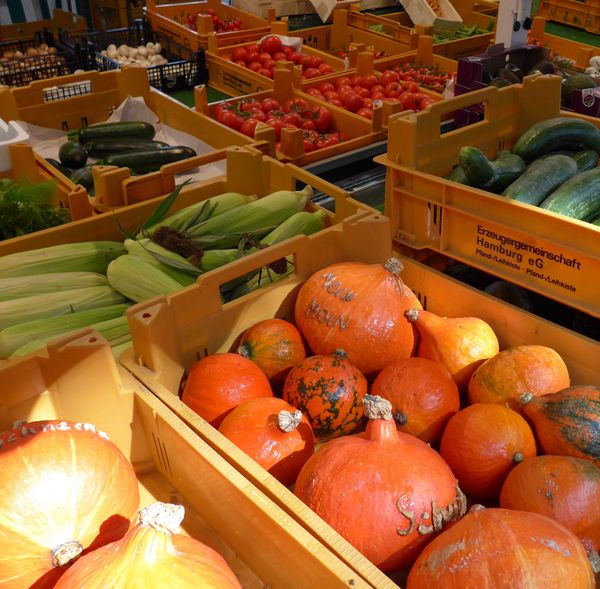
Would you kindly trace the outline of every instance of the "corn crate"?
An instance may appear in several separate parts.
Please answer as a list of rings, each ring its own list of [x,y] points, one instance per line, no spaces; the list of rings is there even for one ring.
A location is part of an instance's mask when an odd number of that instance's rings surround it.
[[[431,249],[512,282],[594,316],[600,316],[600,303],[595,278],[600,270],[598,243],[599,227],[443,179],[458,161],[458,151],[463,145],[475,146],[492,158],[502,149],[510,149],[518,137],[534,123],[570,113],[560,112],[560,93],[561,79],[557,76],[530,76],[521,83],[500,89],[491,87],[430,105],[429,109],[415,115],[397,115],[388,121],[388,153],[374,160],[387,167],[385,212],[391,218],[394,240],[412,250]],[[449,112],[468,107],[473,104],[484,104],[484,119],[480,122],[440,135],[440,119]],[[583,117],[599,127],[598,119]]]
[[[267,141],[271,146],[271,152],[280,160],[302,165],[364,147],[385,137],[382,121],[383,112],[381,108],[374,111],[372,121],[296,89],[293,83],[293,72],[285,68],[275,69],[273,89],[249,94],[242,99],[243,102],[256,101],[260,104],[264,99],[273,98],[283,109],[287,101],[298,100],[295,110],[308,107],[311,112],[319,106],[329,112],[331,120],[324,130],[309,134],[303,127],[304,123],[303,115],[296,111],[296,122],[281,117],[281,125],[258,124],[246,131],[241,120],[228,122],[231,116],[220,117],[223,125],[230,124],[237,127],[238,131],[231,131],[241,134],[247,133],[256,141]],[[208,105],[205,88],[198,88],[196,94],[196,108],[209,117],[217,119],[219,110],[224,106],[235,114],[238,109],[239,99],[233,99]],[[325,126],[329,118],[327,113],[318,112],[323,116],[322,122]],[[314,141],[314,146],[306,145]],[[282,123],[289,124],[286,128]],[[318,144],[319,138],[323,144]]]
[[[333,229],[316,237],[300,237],[275,250],[262,252],[201,278],[194,286],[173,295],[159,298],[131,308],[128,314],[134,347],[121,355],[120,362],[139,380],[152,391],[204,440],[248,479],[375,587],[389,589],[405,586],[404,572],[396,571],[387,575],[367,561],[342,538],[302,503],[293,493],[260,467],[181,401],[178,395],[181,378],[197,360],[211,353],[234,351],[244,330],[261,320],[276,317],[293,321],[295,297],[302,282],[315,272],[331,264],[350,260],[371,263],[383,263],[391,253],[389,219],[373,215],[353,224],[346,222],[342,232]],[[520,344],[544,344],[555,348],[565,359],[574,383],[599,383],[600,379],[596,360],[600,344],[482,293],[408,258],[401,258],[404,265],[402,280],[415,291],[426,308],[443,316],[478,316],[488,322],[496,332],[502,348]],[[219,296],[219,286],[278,257],[294,257],[294,274],[265,288],[224,305]]]
[[[268,34],[269,22],[276,17],[272,10],[267,20],[216,0],[209,0],[202,2],[163,4],[159,5],[155,0],[148,0],[146,4],[146,15],[154,31],[165,34],[181,45],[185,46],[195,51],[208,47],[208,33],[214,33],[230,44],[239,43],[248,35],[259,33]]]
[[[532,21],[532,27],[530,31],[530,42],[540,44],[548,50],[550,59],[557,61],[562,65],[572,64],[572,67],[583,70],[589,66],[591,58],[600,55],[600,47],[588,45],[559,36],[549,34],[545,33],[546,19],[540,16],[535,16]]]
[[[36,125],[67,131],[102,122],[128,97],[142,97],[146,106],[156,115],[158,121],[174,129],[188,133],[207,144],[208,150],[221,149],[233,145],[249,145],[252,140],[231,131],[150,86],[146,69],[139,67],[128,67],[123,69],[106,72],[96,72],[92,71],[56,79],[37,81],[26,87],[10,89],[0,87],[0,118],[7,120],[19,120]],[[135,202],[141,198],[129,195],[126,181],[130,176],[127,168],[113,168],[105,173],[115,178],[108,193],[103,192],[102,186],[107,180],[99,183],[92,202],[94,208],[101,211]],[[147,194],[146,199],[165,194],[165,192]]]
[[[590,32],[595,33],[600,32],[600,0],[541,0],[538,7],[537,16],[543,17],[547,20],[561,23],[570,26],[584,29]]]
[[[204,50],[193,51],[181,45],[162,33],[154,33],[147,22],[141,19],[134,22],[132,26],[124,28],[76,34],[67,32],[61,32],[61,42],[76,52],[88,54],[94,70],[105,71],[116,69],[132,64],[146,67],[151,86],[167,93],[182,90],[189,90],[199,84],[206,83],[208,78]],[[107,50],[111,44],[116,46],[115,53],[108,54]],[[160,49],[155,53],[156,43]]]
[[[50,343],[44,351],[3,364],[0,388],[0,430],[10,429],[16,420],[55,420],[91,424],[106,434],[132,464],[136,474],[140,496],[140,508],[158,501],[183,505],[185,509],[182,532],[212,547],[224,557],[243,587],[250,589],[332,587],[371,587],[366,581],[237,471],[217,452],[202,440],[149,391],[114,362],[109,345],[96,332],[86,330]]]
[[[68,30],[82,32],[87,31],[88,27],[85,18],[80,15],[65,11],[59,8],[54,8],[52,14],[52,18],[48,19],[10,24],[0,25],[0,40],[9,40],[26,39],[34,37],[38,33],[47,30],[55,34],[62,30]]]

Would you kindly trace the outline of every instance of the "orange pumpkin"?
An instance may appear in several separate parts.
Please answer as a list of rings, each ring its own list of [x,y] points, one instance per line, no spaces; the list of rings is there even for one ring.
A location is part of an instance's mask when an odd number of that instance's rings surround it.
[[[414,435],[426,442],[434,444],[438,442],[450,417],[460,409],[460,402],[457,386],[447,369],[441,364],[425,358],[412,357],[391,364],[382,370],[373,382],[371,393],[383,397],[391,402],[393,415],[399,431]]]
[[[558,522],[539,514],[498,508],[485,509],[477,506],[458,522],[443,532],[425,548],[410,571],[407,582],[407,589],[513,589],[517,588],[570,589],[595,589],[594,575],[583,546],[577,537]]]
[[[306,358],[306,352],[301,334],[295,326],[289,322],[281,319],[267,319],[259,322],[249,328],[243,333],[237,353],[255,362],[262,370],[274,386],[281,385],[290,369]]]
[[[500,352],[480,365],[473,374],[468,385],[468,394],[470,403],[493,403],[508,404],[512,409],[520,411],[521,407],[519,400],[520,396],[527,392],[540,396],[559,391],[571,385],[567,367],[558,353],[551,348],[539,345],[522,345],[508,348]]]
[[[539,398],[529,394],[522,395],[523,412],[531,422],[540,444],[545,453],[572,456],[589,460],[600,467],[600,387],[595,386],[577,385]]]
[[[323,440],[349,433],[356,429],[363,416],[362,399],[368,389],[367,380],[357,368],[349,362],[344,351],[339,350],[332,354],[308,357],[289,372],[283,387],[283,399],[306,415],[317,438]]]
[[[223,557],[210,547],[191,537],[181,534],[179,526],[183,518],[184,508],[180,505],[155,503],[140,511],[138,524],[129,531],[122,539],[101,548],[79,559],[66,573],[54,589],[141,589],[163,589],[169,587],[180,589],[241,589],[241,585]]]
[[[254,398],[267,397],[272,397],[273,393],[268,380],[263,372],[254,362],[237,354],[231,353],[217,353],[205,357],[194,364],[189,373],[183,390],[182,401],[198,414],[214,426],[218,428],[225,416],[241,403]]]
[[[505,508],[539,513],[560,522],[580,538],[590,555],[600,551],[600,468],[586,460],[567,456],[545,455],[527,459],[513,469],[505,480],[500,496],[500,506]]]
[[[0,435],[0,471],[2,478],[0,485],[0,586],[4,589],[50,589],[68,565],[81,554],[122,537],[127,531],[139,507],[138,483],[134,470],[120,450],[92,425],[65,421],[38,421],[24,424]]]
[[[332,440],[320,447],[304,466],[299,475],[295,487],[295,494],[372,562],[385,572],[408,567],[427,543],[449,523],[462,517],[466,509],[466,499],[456,484],[456,478],[437,452],[416,437],[398,432],[391,414],[391,403],[376,396],[367,395],[364,399],[366,415],[369,419],[365,432]]]
[[[462,489],[469,495],[481,498],[497,498],[507,475],[516,464],[536,454],[535,438],[529,425],[519,413],[501,405],[479,403],[463,409],[450,419],[441,440],[440,453],[449,465],[458,479]]]
[[[416,308],[408,311],[407,316],[416,327],[419,334],[419,341],[417,353],[419,357],[427,358],[441,363],[448,369],[461,391],[466,391],[471,376],[478,366],[486,360],[499,352],[499,345],[496,335],[488,323],[476,317],[448,318],[439,316],[431,312]]]
[[[399,278],[402,267],[400,260],[392,258],[385,265],[348,262],[329,266],[312,275],[300,288],[295,305],[295,321],[313,352],[320,355],[332,353],[339,349],[345,349],[349,360],[366,375],[375,373],[394,361],[411,356],[414,348],[414,331],[404,314],[407,309],[422,307],[415,295]]]
[[[286,486],[293,484],[301,468],[314,451],[314,436],[308,419],[283,399],[275,398],[260,398],[248,401],[237,407],[224,419],[219,428],[220,432]]]

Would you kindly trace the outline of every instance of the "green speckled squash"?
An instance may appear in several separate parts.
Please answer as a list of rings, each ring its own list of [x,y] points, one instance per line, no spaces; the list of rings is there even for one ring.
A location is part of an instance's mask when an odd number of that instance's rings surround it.
[[[360,422],[363,416],[362,399],[367,392],[368,386],[366,378],[347,358],[345,352],[339,350],[332,354],[312,356],[307,358],[289,372],[283,387],[283,399],[306,415],[317,438],[323,440],[351,433]]]

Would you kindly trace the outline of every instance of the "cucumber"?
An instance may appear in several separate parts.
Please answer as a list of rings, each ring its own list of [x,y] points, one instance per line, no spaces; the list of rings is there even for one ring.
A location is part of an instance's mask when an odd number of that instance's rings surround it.
[[[68,142],[61,145],[59,149],[58,156],[61,164],[69,168],[77,169],[86,165],[88,154],[84,147],[78,143]]]
[[[125,152],[138,151],[146,151],[160,147],[168,147],[168,144],[160,141],[141,139],[108,139],[104,140],[98,140],[84,144],[89,155],[96,158],[101,158],[112,154]]]
[[[543,157],[531,163],[527,169],[512,183],[503,191],[502,195],[520,202],[534,205],[538,205],[550,194],[570,178],[578,174],[578,166],[574,158],[564,155],[554,155],[547,157]]]
[[[120,153],[108,156],[98,163],[122,167],[128,167],[138,174],[143,174],[158,170],[164,165],[170,163],[190,158],[196,155],[196,152],[191,148],[183,146],[175,146],[173,147],[161,147],[156,149],[144,151]]]
[[[146,122],[134,121],[123,121],[125,122],[106,123],[83,128],[69,135],[76,136],[81,143],[86,143],[98,140],[111,138],[118,139],[126,139],[134,138],[150,140],[154,138],[155,132],[154,126]]]
[[[496,172],[493,179],[488,183],[480,187],[494,193],[500,193],[520,176],[526,169],[526,164],[519,156],[507,151],[502,151],[492,163]]]
[[[83,186],[87,189],[91,189],[94,185],[92,170],[92,165],[90,164],[73,172],[70,177],[71,181],[75,183]]]
[[[528,162],[532,161],[549,152],[577,146],[581,149],[592,149],[600,153],[600,131],[592,123],[585,120],[569,117],[556,117],[533,125],[519,137],[513,147],[512,152]]]
[[[70,169],[63,165],[57,160],[50,158],[46,158],[46,161],[68,178],[70,177],[72,172]]]
[[[594,219],[600,215],[600,166],[590,170],[579,173],[566,182],[546,198],[541,204],[540,208],[580,220]]]
[[[490,161],[482,151],[472,146],[463,146],[459,152],[459,163],[471,185],[492,192],[500,192],[509,185],[524,172],[526,165],[520,157],[507,151],[500,152],[494,161]]]
[[[595,225],[600,227],[600,216],[598,216],[590,221],[591,224]]]
[[[445,178],[453,182],[459,183],[465,185],[470,185],[469,181],[463,169],[459,164],[453,168],[452,172]]]
[[[598,161],[599,156],[597,151],[591,150],[584,150],[576,153],[572,156],[576,163],[580,172],[593,169],[593,168],[597,167]]]

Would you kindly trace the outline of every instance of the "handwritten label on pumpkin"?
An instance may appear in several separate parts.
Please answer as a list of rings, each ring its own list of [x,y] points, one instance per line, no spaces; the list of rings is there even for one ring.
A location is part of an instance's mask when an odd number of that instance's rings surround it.
[[[350,317],[336,311],[331,311],[315,299],[306,307],[305,316],[310,318],[331,328],[337,328],[344,330],[348,328],[350,324]],[[351,301],[357,297],[357,293],[344,286],[333,272],[328,272],[323,275],[323,280],[321,287],[329,294],[343,302],[347,302]]]

